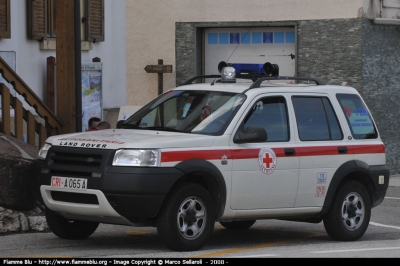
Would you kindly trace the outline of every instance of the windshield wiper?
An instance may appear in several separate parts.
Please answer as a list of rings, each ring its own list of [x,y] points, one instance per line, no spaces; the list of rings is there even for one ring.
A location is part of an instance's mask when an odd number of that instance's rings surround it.
[[[132,124],[127,124],[121,123],[123,124],[120,124],[118,128],[121,129],[142,129],[136,125]]]
[[[152,130],[166,131],[177,132],[181,132],[183,131],[174,128],[166,127],[143,127],[145,128],[141,128],[139,129]]]

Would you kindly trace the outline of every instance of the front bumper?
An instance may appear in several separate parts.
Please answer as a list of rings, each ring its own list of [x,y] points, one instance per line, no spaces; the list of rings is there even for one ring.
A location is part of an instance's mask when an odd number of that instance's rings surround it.
[[[46,206],[50,209],[58,212],[66,218],[97,221],[107,223],[126,224],[139,222],[156,216],[160,209],[165,197],[177,180],[184,175],[183,171],[174,168],[144,167],[116,167],[111,165],[115,150],[85,149],[62,147],[52,147],[49,151],[47,158],[43,165],[39,178],[41,195]],[[77,178],[84,178],[88,180],[86,190],[55,188],[50,186],[52,176],[59,176]],[[84,158],[95,158],[89,164]]]

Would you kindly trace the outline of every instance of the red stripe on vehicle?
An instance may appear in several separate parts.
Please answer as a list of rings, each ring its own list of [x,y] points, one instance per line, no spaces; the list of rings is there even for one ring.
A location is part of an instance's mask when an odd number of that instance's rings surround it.
[[[232,159],[247,159],[258,158],[260,149],[259,148],[257,149],[237,149],[231,150],[232,154]],[[284,148],[272,148],[272,149],[275,153],[277,157],[285,157]]]
[[[332,155],[339,155],[338,150],[339,147],[346,147],[348,151],[347,154],[367,154],[384,153],[385,149],[384,145],[380,144],[376,144],[378,145],[349,145],[327,146],[319,146],[305,147],[301,147],[298,149],[300,153],[295,155],[302,156],[311,156]]]
[[[338,147],[349,147],[347,146],[313,146],[311,147],[300,147],[299,150],[299,154],[297,154],[295,155],[302,156],[313,156],[332,155],[338,155]],[[349,153],[350,152],[346,153],[349,154]]]
[[[385,146],[381,144],[382,145],[363,145],[351,146],[349,150],[351,151],[351,154],[358,154],[377,153],[385,153]]]
[[[231,155],[230,157],[231,151],[229,150],[191,150],[189,151],[178,151],[166,152],[162,152],[162,162],[183,161],[183,160],[192,159],[214,160],[218,160],[222,159],[225,155],[227,159],[231,159]]]
[[[162,162],[165,163],[167,162],[182,161],[190,159],[217,160],[221,160],[224,156],[228,159],[249,159],[258,158],[260,149],[243,149],[221,150],[201,150],[179,151],[162,152]],[[294,157],[285,155],[285,150],[290,149],[295,149],[295,156],[310,156],[343,155],[338,153],[338,147],[347,147],[348,151],[347,154],[370,154],[385,153],[385,147],[381,144],[376,145],[354,145],[322,146],[299,147],[295,148],[291,147],[285,148],[272,148],[277,157]]]

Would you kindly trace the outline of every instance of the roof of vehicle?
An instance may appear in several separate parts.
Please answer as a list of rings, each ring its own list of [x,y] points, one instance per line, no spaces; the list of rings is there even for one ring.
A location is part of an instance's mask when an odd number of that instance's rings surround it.
[[[176,90],[190,90],[211,91],[226,92],[241,93],[245,93],[249,91],[277,92],[286,92],[295,93],[299,92],[320,93],[356,93],[357,91],[353,88],[348,86],[326,85],[304,84],[292,84],[287,81],[271,82],[267,81],[261,84],[259,88],[250,88],[253,82],[249,81],[243,81],[245,82],[229,83],[196,83],[188,85],[184,85],[173,89]]]

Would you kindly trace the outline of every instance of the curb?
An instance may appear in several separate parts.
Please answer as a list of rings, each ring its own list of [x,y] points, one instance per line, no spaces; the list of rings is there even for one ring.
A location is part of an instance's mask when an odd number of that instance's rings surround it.
[[[400,187],[400,175],[391,175],[389,179],[389,187]]]

